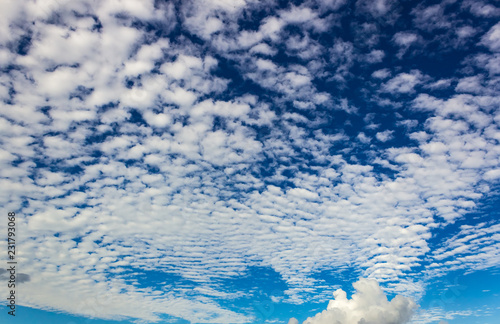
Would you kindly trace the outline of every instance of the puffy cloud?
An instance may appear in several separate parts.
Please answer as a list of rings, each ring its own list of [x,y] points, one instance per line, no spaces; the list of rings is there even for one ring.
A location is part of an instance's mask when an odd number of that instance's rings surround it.
[[[492,27],[491,28],[482,38],[481,40],[481,44],[487,47],[493,52],[499,52],[500,50],[500,23],[498,23]]]
[[[477,31],[472,27],[470,26],[464,26],[457,29],[456,33],[459,38],[466,38],[471,37],[476,34]]]
[[[428,309],[419,309],[412,319],[412,323],[417,324],[448,324],[450,320],[453,324],[454,319],[472,316],[478,317],[488,314],[488,310],[480,308],[473,309],[459,310],[449,310],[447,311],[440,307],[433,307]]]
[[[396,45],[400,47],[400,49],[398,53],[398,57],[401,58],[408,50],[413,44],[418,42],[420,38],[418,34],[413,33],[409,32],[397,32],[393,37],[393,41]]]
[[[398,32],[393,36],[393,40],[397,45],[402,46],[408,46],[417,41],[418,37],[418,35],[414,33],[404,32]]]
[[[444,1],[441,3],[429,6],[425,6],[424,4],[420,4],[411,11],[414,17],[414,24],[419,28],[426,31],[431,32],[444,29],[450,27],[452,24],[453,19],[445,14],[446,6],[451,3]]]
[[[24,283],[30,281],[31,279],[29,275],[22,273],[17,273],[16,276],[16,283]],[[0,279],[7,281],[9,280],[9,277],[10,273],[8,273],[8,271],[2,268],[1,270],[0,268]]]
[[[0,77],[1,117],[0,181],[2,206],[28,215],[22,225],[27,231],[22,247],[24,272],[43,274],[23,283],[32,292],[22,302],[31,307],[53,308],[72,313],[105,318],[135,317],[152,321],[167,313],[194,322],[239,323],[253,321],[247,310],[231,311],[216,299],[238,297],[250,292],[227,293],[230,289],[216,280],[244,276],[252,266],[269,267],[288,285],[281,302],[299,304],[309,300],[327,300],[329,291],[315,276],[322,270],[350,268],[386,283],[388,291],[422,296],[428,279],[416,273],[428,262],[435,262],[436,275],[451,269],[481,269],[498,266],[498,242],[486,238],[499,232],[498,226],[489,223],[459,230],[454,240],[442,239],[438,254],[429,251],[431,230],[441,234],[442,226],[466,215],[500,178],[498,142],[500,138],[496,75],[500,72],[498,53],[482,53],[466,59],[463,74],[426,77],[427,69],[402,72],[401,67],[379,64],[392,61],[397,51],[421,41],[407,24],[391,38],[397,49],[379,47],[379,39],[392,40],[379,25],[397,16],[396,1],[357,1],[355,12],[328,12],[342,6],[346,1],[327,0],[279,9],[264,2],[213,0],[173,2],[108,0],[99,2],[79,1],[48,1],[4,2],[0,23],[0,65],[5,69]],[[130,269],[145,268],[191,281],[189,294],[185,286],[139,289],[128,280],[139,276]],[[335,298],[337,307],[356,306],[360,314],[371,284],[361,281],[355,299]],[[422,29],[442,29],[441,7],[420,8],[434,25]],[[467,26],[451,30],[462,39],[471,39],[482,30],[472,19]],[[484,50],[496,51],[496,25],[480,39]],[[378,305],[382,315],[403,310],[398,299]],[[355,36],[343,38],[339,22],[350,15]],[[487,5],[473,11],[484,18],[495,16]],[[397,135],[399,140],[391,148],[375,147]],[[99,304],[94,295],[107,295],[109,302]],[[81,307],[72,303],[75,295],[85,301]],[[362,103],[375,92],[375,102]],[[400,107],[396,113],[379,107]],[[365,119],[365,109],[375,112]],[[396,117],[395,131],[389,123]],[[355,125],[366,125],[360,133]],[[429,94],[417,93],[423,87]],[[474,246],[472,253],[463,246]]]
[[[379,63],[383,61],[383,59],[385,56],[386,55],[384,51],[380,50],[372,50],[371,52],[365,55],[364,60],[369,63]]]
[[[458,92],[475,93],[479,94],[479,93],[483,92],[484,87],[481,85],[482,81],[482,76],[480,75],[474,75],[476,76],[467,77],[460,79],[455,89]]]
[[[293,102],[297,107],[305,109],[312,106],[319,105],[329,106],[331,103],[330,95],[325,92],[319,92],[314,85],[314,75],[305,66],[297,64],[293,64],[286,66],[276,64],[272,60],[259,58],[253,60],[249,67],[245,68],[245,76],[265,89],[274,91],[282,95],[275,98],[276,102],[289,101]]]
[[[387,130],[385,131],[376,133],[376,137],[379,141],[384,142],[388,141],[393,138],[393,131],[389,130]]]
[[[384,79],[390,76],[391,74],[391,73],[388,68],[384,68],[373,72],[371,76],[374,78],[379,79]]]
[[[332,323],[345,324],[375,323],[380,324],[402,324],[408,322],[417,306],[413,300],[397,294],[390,302],[376,281],[363,278],[353,284],[356,291],[349,300],[347,297],[346,292],[341,289],[335,290],[334,295],[335,299],[330,301],[326,310],[314,316],[307,319],[303,324],[330,324]]]

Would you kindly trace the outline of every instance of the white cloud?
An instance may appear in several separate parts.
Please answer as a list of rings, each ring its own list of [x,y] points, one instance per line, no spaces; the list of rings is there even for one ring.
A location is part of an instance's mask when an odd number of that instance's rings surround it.
[[[475,76],[467,77],[460,79],[455,89],[458,92],[474,93],[478,94],[482,92],[483,92],[483,86],[481,85],[482,81],[482,77],[481,75],[477,75]]]
[[[412,320],[411,324],[433,324],[437,323],[442,324],[446,324],[457,318],[470,317],[476,317],[483,316],[488,314],[488,312],[480,308],[476,309],[456,310],[454,311],[450,310],[446,311],[441,307],[433,307],[428,309],[419,309]]]
[[[277,41],[280,33],[282,29],[287,23],[282,19],[277,17],[269,16],[263,20],[260,26],[258,31],[251,31],[243,30],[239,35],[237,41],[241,48],[247,48],[268,39],[272,41]]]
[[[347,42],[340,39],[336,39],[333,46],[330,50],[330,60],[332,64],[336,67],[335,75],[334,76],[336,80],[341,82],[345,82],[347,76],[349,76],[349,71],[353,64],[356,57],[355,48],[351,42]]]
[[[500,15],[500,9],[491,4],[476,0],[465,0],[462,5],[464,8],[468,8],[472,14],[478,17],[486,17],[486,18],[498,16]]]
[[[370,143],[371,139],[362,132],[358,134],[357,139],[363,143],[368,144],[366,143]]]
[[[439,253],[429,252],[430,233],[466,215],[499,179],[500,118],[494,76],[500,72],[497,54],[485,53],[472,57],[462,78],[450,75],[434,80],[417,70],[402,73],[399,66],[381,67],[370,75],[372,66],[355,62],[378,64],[395,53],[376,48],[381,31],[377,26],[398,6],[394,1],[358,1],[357,10],[379,20],[365,23],[365,41],[340,39],[334,32],[331,46],[323,46],[323,31],[332,32],[346,13],[327,13],[326,8],[338,9],[345,1],[325,1],[308,8],[309,3],[276,12],[253,1],[183,1],[179,8],[152,1],[106,1],[93,3],[81,1],[30,1],[23,10],[16,1],[0,12],[0,38],[10,45],[0,49],[1,64],[15,66],[0,77],[1,114],[0,185],[2,206],[28,215],[21,225],[28,230],[21,254],[24,270],[44,275],[27,283],[26,306],[114,319],[126,316],[153,321],[166,313],[194,322],[237,323],[253,321],[251,314],[231,312],[216,299],[238,297],[214,279],[242,277],[251,266],[271,267],[289,286],[280,301],[294,303],[327,299],[330,289],[313,277],[322,270],[351,268],[384,283],[388,291],[421,296],[426,289],[425,280],[414,272],[431,258],[439,274],[451,269],[483,269],[498,266],[498,226],[490,223],[461,229],[453,240],[443,240]],[[392,130],[378,131],[386,114],[365,119],[365,133],[352,132],[352,124],[363,119],[364,107],[356,102],[370,96],[368,87],[360,90],[358,99],[346,87],[351,79],[358,81],[366,76],[372,85],[380,80],[387,104],[400,108],[396,126],[408,129],[412,146],[381,149],[374,146],[393,138]],[[196,297],[176,286],[139,289],[122,274],[132,267],[164,272],[199,283]],[[358,315],[370,320],[360,302],[379,292],[369,281],[361,281],[354,299],[346,300],[340,291],[334,305],[356,307]],[[241,94],[240,81],[221,78],[227,65],[266,91],[250,89],[251,95]],[[389,303],[382,298],[371,305],[396,318],[411,305],[400,298]],[[17,55],[13,48],[33,21],[36,25],[26,55]],[[238,22],[252,16],[254,7],[270,13],[253,29],[240,28]],[[402,47],[415,44],[416,31],[396,32],[393,42]],[[495,26],[483,36],[481,44],[495,52]],[[136,26],[162,23],[161,37]],[[480,31],[473,26],[455,30],[464,39]],[[177,24],[187,36],[169,38],[166,33]],[[435,98],[440,89],[463,93]],[[425,12],[433,19],[443,12],[439,7]],[[108,294],[110,304],[94,299],[95,294]],[[373,170],[381,167],[390,169],[394,177]],[[416,94],[413,102],[398,94]],[[430,94],[416,93],[422,85]],[[430,28],[444,25],[438,18]],[[79,306],[72,303],[77,297],[84,301]],[[468,253],[466,246],[472,246],[477,253]],[[491,16],[486,6],[481,15]],[[338,311],[329,308],[326,317]],[[470,75],[478,66],[482,72]]]
[[[327,8],[333,10],[337,10],[341,7],[346,3],[346,0],[318,0],[319,3],[322,7]]]
[[[450,79],[441,79],[434,82],[424,86],[426,88],[433,90],[438,90],[445,89],[451,86],[452,80]]]
[[[420,42],[420,38],[418,34],[409,32],[397,32],[393,37],[392,39],[395,44],[400,48],[398,53],[398,57],[401,59],[402,57],[408,50],[413,44]]]
[[[287,52],[290,56],[294,56],[299,57],[304,60],[310,60],[319,57],[323,54],[324,50],[322,46],[317,42],[312,40],[307,36],[303,37],[295,36],[290,36],[286,42]]]
[[[412,10],[412,14],[414,17],[414,22],[417,27],[428,32],[432,32],[438,30],[442,30],[451,27],[453,19],[452,18],[453,13],[448,13],[448,17],[445,13],[446,6],[452,3],[444,1],[441,3],[429,6],[425,6],[424,4],[420,4]]]
[[[185,19],[182,25],[192,33],[206,40],[210,39],[215,33],[224,31],[225,30],[231,30],[235,27],[234,23],[238,18],[241,12],[247,4],[247,1],[243,0],[228,1],[222,0],[204,0],[200,1],[184,1],[180,9]]]
[[[500,178],[500,169],[496,169],[492,170],[488,170],[484,175],[484,178],[488,180],[495,180]]]
[[[285,66],[281,66],[270,60],[258,58],[253,61],[251,66],[244,70],[246,77],[247,77],[262,87],[276,92],[283,96],[276,96],[276,101],[289,101],[294,102],[299,107],[305,109],[317,105],[323,105],[327,106],[331,104],[331,99],[329,94],[325,92],[319,92],[314,85],[314,77],[311,73],[305,66],[296,64]]]
[[[417,41],[418,37],[418,35],[414,33],[404,32],[397,32],[393,37],[393,41],[398,45],[400,46],[407,47],[411,45],[413,43]]]
[[[328,19],[319,18],[319,14],[310,8],[303,6],[299,7],[293,6],[288,10],[280,12],[280,17],[288,24],[302,25],[307,29],[311,29],[318,32],[325,32],[331,24],[330,20]],[[337,2],[341,2],[341,0]]]
[[[275,55],[277,52],[277,50],[270,47],[268,44],[264,43],[260,43],[251,48],[250,51],[252,53],[256,53],[263,54],[271,56]]]
[[[384,79],[390,76],[391,75],[390,71],[386,68],[385,69],[381,69],[374,72],[373,72],[371,76],[374,78],[379,79]]]
[[[481,39],[481,44],[487,47],[493,52],[499,52],[500,50],[500,23],[498,23],[492,27],[491,28]]]
[[[366,54],[364,60],[369,63],[379,63],[383,61],[383,59],[385,56],[386,55],[384,51],[380,50],[372,50],[370,53]]]
[[[172,120],[171,115],[162,113],[158,114],[152,113],[154,112],[146,111],[144,115],[145,120],[151,125],[155,127],[164,127],[170,124],[171,124]]]
[[[389,12],[394,6],[395,2],[391,0],[380,0],[372,1],[362,0],[358,0],[356,3],[357,8],[360,12],[367,13],[375,17],[379,17],[383,16]]]
[[[375,280],[361,279],[352,285],[356,291],[349,300],[346,294],[342,289],[335,290],[334,295],[335,299],[330,301],[326,310],[314,316],[307,319],[303,324],[327,324],[332,323],[347,324],[370,323],[389,323],[400,324],[407,323],[410,319],[416,307],[415,301],[399,295],[389,301]]]
[[[470,26],[464,26],[457,29],[456,33],[458,37],[462,38],[466,38],[471,37],[476,34],[477,31],[472,27]]]
[[[409,73],[401,73],[392,78],[382,85],[382,91],[391,93],[395,94],[396,93],[411,93],[415,91],[414,88],[422,82],[423,76],[420,71],[413,70]]]

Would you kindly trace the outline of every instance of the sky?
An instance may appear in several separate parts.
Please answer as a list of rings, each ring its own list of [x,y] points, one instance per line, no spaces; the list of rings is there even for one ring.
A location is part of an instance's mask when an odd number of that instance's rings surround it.
[[[7,314],[7,254],[3,248],[0,275],[1,323],[102,324],[156,323],[415,324],[495,324],[500,316],[500,3],[496,0],[445,0],[441,1],[351,0],[258,1],[254,0],[0,0],[0,202],[5,218],[0,223],[0,239],[7,241],[7,212],[16,212],[16,317]]]

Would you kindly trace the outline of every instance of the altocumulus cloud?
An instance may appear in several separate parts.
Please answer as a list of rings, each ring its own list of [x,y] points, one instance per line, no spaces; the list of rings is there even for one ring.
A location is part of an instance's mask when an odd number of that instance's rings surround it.
[[[293,308],[302,321],[318,312],[301,309],[331,299],[332,291],[361,277],[377,280],[388,294],[410,296],[421,305],[411,324],[428,324],[478,313],[474,310],[427,307],[439,284],[450,272],[496,272],[500,265],[500,216],[481,211],[486,201],[497,207],[500,175],[500,10],[490,1],[309,0],[305,1],[149,0],[1,0],[0,9],[0,205],[19,214],[19,261],[26,276],[22,286],[27,292],[19,301],[22,306],[98,318],[161,322],[168,316],[193,323],[256,323],[257,313],[247,305],[276,288],[271,299],[280,306],[265,320],[279,323],[293,315],[279,313],[279,308]],[[398,323],[412,307],[406,299],[367,298],[380,290],[370,288],[373,283],[361,279],[356,295],[348,301],[340,292],[331,309],[309,320],[320,321],[333,317],[340,323]],[[0,239],[5,239],[6,223],[0,220]],[[0,289],[0,299],[7,298],[7,289]]]
[[[417,306],[412,299],[398,295],[389,302],[377,281],[363,278],[353,284],[356,291],[349,300],[345,291],[340,288],[334,292],[334,299],[329,302],[327,309],[316,315],[307,319],[303,324],[401,324],[408,322]],[[289,320],[288,324],[299,324],[298,320],[294,318]]]

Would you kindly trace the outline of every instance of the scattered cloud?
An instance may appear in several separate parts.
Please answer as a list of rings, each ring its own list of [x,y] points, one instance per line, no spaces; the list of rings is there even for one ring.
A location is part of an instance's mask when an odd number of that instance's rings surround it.
[[[24,215],[17,224],[24,232],[19,248],[23,271],[18,278],[27,292],[21,305],[105,319],[133,319],[154,322],[167,315],[198,323],[246,323],[256,320],[254,311],[226,304],[229,297],[244,304],[266,287],[237,285],[239,279],[260,283],[260,274],[251,274],[254,268],[270,270],[282,286],[271,299],[290,306],[327,300],[339,282],[327,276],[345,271],[365,277],[353,285],[357,291],[350,299],[339,289],[327,309],[305,322],[318,324],[336,318],[343,323],[406,322],[435,279],[452,271],[474,272],[498,267],[499,225],[495,219],[476,221],[470,217],[497,189],[500,172],[500,122],[498,88],[500,71],[498,7],[482,1],[445,1],[435,4],[388,1],[306,1],[300,5],[280,6],[275,2],[205,0],[162,3],[157,1],[5,1],[0,12],[0,135],[0,199],[4,208]],[[415,317],[415,323],[430,323],[458,316],[443,310],[430,310]],[[400,294],[389,302],[376,281],[389,293]],[[157,272],[166,279],[156,283],[148,274]]]
[[[487,47],[490,51],[495,52],[499,52],[500,50],[500,23],[498,23],[492,27],[491,28],[482,38],[481,40],[481,44]]]
[[[415,90],[415,86],[419,85],[423,80],[423,76],[420,71],[416,70],[412,70],[409,74],[404,72],[397,75],[383,84],[382,89],[385,93],[386,92],[394,94],[401,93],[413,93]]]

